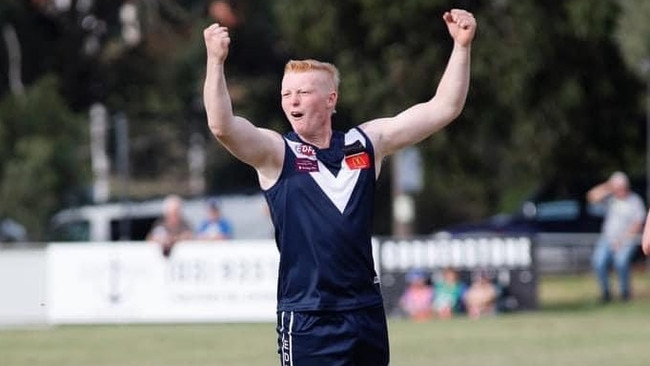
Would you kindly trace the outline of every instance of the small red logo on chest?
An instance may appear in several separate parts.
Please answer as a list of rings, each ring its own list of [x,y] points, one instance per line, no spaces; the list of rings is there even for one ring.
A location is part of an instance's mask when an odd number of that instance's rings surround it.
[[[347,165],[350,169],[365,169],[370,168],[371,164],[370,163],[370,157],[367,152],[359,153],[345,157],[345,161]]]
[[[313,147],[309,145],[301,144],[302,145],[298,145],[296,148],[297,153],[302,155],[309,156],[313,156],[315,155],[315,151]]]

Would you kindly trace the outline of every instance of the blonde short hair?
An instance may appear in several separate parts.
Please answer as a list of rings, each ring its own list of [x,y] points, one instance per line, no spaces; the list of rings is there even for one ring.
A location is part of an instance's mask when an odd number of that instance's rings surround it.
[[[313,59],[308,59],[304,60],[291,60],[286,63],[284,71],[286,73],[284,74],[292,72],[297,73],[315,71],[322,71],[328,74],[332,81],[334,85],[335,90],[338,91],[340,80],[339,72],[337,68],[333,64],[325,62],[318,61]]]

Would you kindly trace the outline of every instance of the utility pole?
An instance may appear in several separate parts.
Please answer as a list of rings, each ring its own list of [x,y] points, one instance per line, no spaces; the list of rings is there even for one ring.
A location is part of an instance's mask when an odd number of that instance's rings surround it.
[[[115,117],[115,132],[117,148],[116,149],[116,161],[120,184],[120,201],[124,204],[126,204],[129,196],[129,182],[130,178],[129,169],[129,142],[128,119],[124,113],[118,113]],[[124,220],[120,221],[119,230],[119,240],[128,240],[130,237],[131,225],[130,218],[130,214],[127,214]]]
[[[409,147],[394,154],[391,161],[392,191],[392,213],[393,219],[392,232],[393,236],[400,238],[404,238],[414,234],[415,211],[415,202],[413,198],[413,194],[420,191],[423,187],[422,166],[421,157],[419,151],[416,147]]]
[[[206,184],[205,181],[205,171],[206,159],[205,142],[203,136],[197,132],[193,132],[190,138],[190,145],[188,151],[189,182],[189,190],[192,195],[200,195],[205,193]]]
[[[22,68],[21,60],[22,60],[20,43],[14,27],[10,24],[8,24],[3,27],[2,32],[7,48],[8,60],[8,79],[11,92],[15,95],[24,95],[24,86],[22,82],[21,70]]]
[[[110,163],[106,147],[108,124],[108,116],[106,108],[102,103],[94,103],[90,109],[90,146],[91,164],[94,176],[93,191],[93,199],[94,203],[100,203],[108,201],[110,194]]]

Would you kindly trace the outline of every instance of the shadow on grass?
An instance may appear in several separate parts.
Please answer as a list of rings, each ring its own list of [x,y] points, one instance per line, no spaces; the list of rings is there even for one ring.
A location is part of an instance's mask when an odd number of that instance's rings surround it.
[[[648,296],[641,296],[628,301],[622,301],[616,298],[607,303],[603,303],[598,300],[593,298],[568,301],[559,301],[541,304],[539,311],[543,313],[558,314],[566,314],[589,313],[600,312],[604,313],[611,312],[616,312],[635,311],[638,309],[642,309],[647,312]]]
[[[617,311],[623,309],[633,310],[639,306],[646,307],[650,296],[650,277],[645,271],[634,271],[631,284],[634,296],[631,301],[623,302],[617,297],[618,291],[618,279],[613,275],[610,280],[614,297],[610,302],[604,304],[600,302],[599,290],[592,273],[586,273],[566,275],[559,275],[541,276],[539,284],[539,308],[540,312],[555,313],[605,312],[612,310]]]
[[[602,304],[592,299],[588,300],[565,302],[561,302],[542,304],[539,310],[543,312],[552,313],[582,312],[597,310],[612,304]]]

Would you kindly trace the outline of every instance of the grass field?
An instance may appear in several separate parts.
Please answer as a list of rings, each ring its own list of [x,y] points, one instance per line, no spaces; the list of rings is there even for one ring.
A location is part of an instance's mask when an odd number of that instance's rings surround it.
[[[627,303],[615,302],[605,306],[598,305],[596,286],[591,275],[577,276],[545,277],[540,280],[541,311],[512,314],[477,320],[463,318],[425,323],[413,323],[403,320],[391,320],[389,324],[391,341],[392,365],[403,366],[443,365],[448,366],[534,366],[591,365],[614,366],[647,366],[650,361],[650,273],[634,273],[635,300]],[[274,324],[153,325],[81,326],[67,326],[38,329],[0,329],[0,365],[5,366],[182,366],[252,366],[277,365]]]

